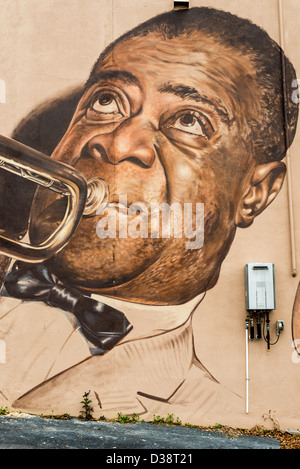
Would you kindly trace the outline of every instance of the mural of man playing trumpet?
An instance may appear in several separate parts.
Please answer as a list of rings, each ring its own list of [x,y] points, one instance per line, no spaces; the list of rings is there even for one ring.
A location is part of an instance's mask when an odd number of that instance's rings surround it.
[[[97,176],[108,183],[110,196],[106,211],[91,217],[83,217],[74,235],[63,249],[39,266],[18,263],[6,276],[1,303],[1,332],[15,359],[8,360],[0,390],[13,408],[39,413],[62,413],[79,414],[81,395],[90,389],[97,405],[94,416],[138,413],[145,418],[172,412],[192,423],[210,424],[216,421],[229,424],[242,418],[243,399],[223,387],[196,356],[191,318],[206,294],[217,282],[222,264],[234,239],[237,228],[246,228],[272,202],[282,187],[286,170],[283,160],[287,149],[286,130],[291,144],[295,135],[298,109],[293,102],[286,103],[286,127],[283,119],[282,50],[259,26],[229,13],[210,8],[193,8],[183,12],[170,12],[154,17],[125,34],[107,47],[97,60],[85,85],[68,127],[51,156],[81,172],[86,180]],[[153,204],[183,207],[189,203],[191,217],[197,221],[197,203],[202,205],[204,214],[200,247],[189,249],[186,244],[192,240],[183,229],[181,236],[153,234],[153,217],[148,217],[144,236],[120,236],[120,221],[124,219],[140,230],[143,219],[141,206],[149,212]],[[37,192],[33,200],[29,233],[32,242],[37,243],[55,228],[60,205],[50,203],[47,194]],[[41,294],[38,282],[32,299],[23,295],[23,283],[38,276],[47,295]],[[115,236],[100,235],[99,227],[108,228],[102,220],[117,219]],[[295,79],[295,72],[288,59],[284,56],[285,78],[288,83]],[[32,125],[32,120],[22,125],[23,137]],[[90,307],[82,304],[80,295],[91,300]],[[65,102],[74,100],[74,96],[65,96]],[[46,278],[51,278],[50,286],[45,287]]]

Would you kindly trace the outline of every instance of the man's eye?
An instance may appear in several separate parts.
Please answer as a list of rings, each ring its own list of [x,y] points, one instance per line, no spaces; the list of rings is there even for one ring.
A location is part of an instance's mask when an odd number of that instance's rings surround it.
[[[190,112],[184,114],[177,118],[175,122],[172,125],[173,128],[189,133],[200,136],[202,135],[206,136],[204,129],[203,130],[204,125],[201,121],[197,115],[197,113]]]
[[[93,104],[92,107],[91,105],[93,111],[103,114],[116,114],[120,113],[120,110],[115,97],[113,94],[109,93],[102,93],[98,98]]]
[[[112,91],[108,89],[103,89],[94,94],[87,107],[85,116],[89,121],[102,124],[116,124],[122,121],[126,116],[130,114],[130,109],[125,97],[121,95],[117,92]]]

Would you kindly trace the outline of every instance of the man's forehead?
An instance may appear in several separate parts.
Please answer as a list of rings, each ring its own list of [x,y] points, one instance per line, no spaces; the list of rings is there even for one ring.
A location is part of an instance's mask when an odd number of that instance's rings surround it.
[[[188,35],[183,34],[177,37],[167,38],[157,33],[150,33],[143,37],[138,36],[118,42],[101,60],[95,69],[95,73],[105,70],[121,70],[129,72],[136,76],[138,74],[149,78],[148,82],[153,79],[161,80],[161,85],[171,77],[174,81],[181,83],[188,83],[195,88],[204,73],[211,81],[225,82],[226,78],[235,88],[242,81],[255,76],[255,69],[250,58],[237,49],[230,49],[222,44],[215,38],[198,31]]]
[[[156,32],[151,32],[143,36],[134,36],[116,41],[115,45],[108,49],[107,54],[103,57],[102,55],[101,66],[107,66],[112,63],[121,62],[126,60],[130,57],[133,59],[132,66],[144,58],[150,61],[162,61],[167,64],[170,63],[193,65],[200,63],[207,66],[223,57],[231,58],[233,61],[238,60],[242,62],[244,66],[251,64],[251,58],[238,47],[231,47],[223,44],[221,38],[215,35],[209,35],[201,31],[194,31],[188,34],[183,32],[179,36],[165,37],[162,33]]]
[[[189,64],[194,61],[196,55],[198,61],[204,63],[207,59],[205,48],[201,40],[204,36],[197,34],[195,38],[185,35],[171,38],[167,38],[158,33],[150,33],[145,36],[136,36],[129,39],[120,40],[101,61],[101,66],[104,67],[110,66],[113,62],[116,66],[116,62],[122,63],[131,58],[131,65],[137,64],[143,60],[147,60],[149,64],[157,62],[184,64]]]

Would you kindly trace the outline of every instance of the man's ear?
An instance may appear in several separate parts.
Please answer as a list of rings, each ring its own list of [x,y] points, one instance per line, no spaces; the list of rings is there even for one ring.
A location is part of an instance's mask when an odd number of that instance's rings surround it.
[[[263,211],[275,198],[281,189],[284,179],[286,171],[286,167],[284,163],[280,162],[273,162],[265,164],[259,165],[254,168],[248,187],[243,196],[238,207],[235,220],[236,226],[244,228],[250,226],[253,222],[255,217]]]

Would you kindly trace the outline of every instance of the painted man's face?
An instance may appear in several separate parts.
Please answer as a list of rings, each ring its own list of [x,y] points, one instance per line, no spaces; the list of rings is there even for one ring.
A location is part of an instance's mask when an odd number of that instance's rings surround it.
[[[77,168],[86,178],[99,177],[107,181],[110,188],[110,212],[119,213],[125,209],[118,204],[121,196],[126,196],[128,204],[141,203],[148,208],[155,203],[190,203],[195,208],[197,203],[204,203],[204,245],[198,249],[186,249],[188,239],[184,236],[180,238],[128,238],[102,239],[97,235],[97,224],[104,215],[83,219],[77,231],[67,246],[48,262],[54,272],[66,281],[90,290],[115,296],[133,301],[158,304],[172,304],[185,302],[214,285],[218,276],[221,263],[228,251],[236,230],[236,213],[250,173],[255,165],[249,147],[249,122],[260,113],[258,90],[254,78],[255,74],[249,59],[216,43],[215,39],[202,36],[198,33],[187,37],[165,39],[155,34],[134,38],[120,43],[100,62],[95,80],[83,95],[67,132],[55,151],[53,157]],[[38,237],[39,228],[33,224],[30,231],[33,237]],[[122,216],[134,218],[125,211]]]

